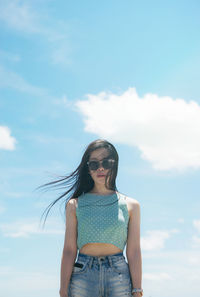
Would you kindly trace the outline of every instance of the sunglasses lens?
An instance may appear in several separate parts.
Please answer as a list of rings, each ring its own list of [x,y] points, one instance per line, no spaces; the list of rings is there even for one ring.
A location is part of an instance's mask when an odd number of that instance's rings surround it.
[[[90,161],[88,164],[90,170],[97,170],[99,167],[99,162],[97,161]]]
[[[111,169],[113,165],[114,161],[115,160],[109,159],[105,159],[104,161],[103,159],[102,165],[104,169]]]

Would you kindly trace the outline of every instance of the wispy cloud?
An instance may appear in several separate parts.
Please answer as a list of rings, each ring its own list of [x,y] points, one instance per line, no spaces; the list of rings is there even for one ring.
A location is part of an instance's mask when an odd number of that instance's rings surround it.
[[[192,237],[192,248],[197,249],[195,248],[199,249],[200,247],[200,235],[199,237],[200,233],[200,220],[193,220],[193,225],[197,234],[194,234]]]
[[[3,253],[5,255],[10,253],[10,248],[4,247],[0,247],[0,252],[1,256]],[[1,271],[0,269],[0,273],[1,275]]]
[[[10,0],[6,1],[0,1],[0,20],[4,22],[7,26],[13,29],[26,32],[27,33],[35,33],[41,30],[39,28],[37,25],[38,21],[38,17],[37,16],[32,9],[31,10],[30,3],[27,1]]]
[[[71,53],[70,49],[69,42],[65,41],[64,43],[61,39],[60,41],[60,45],[55,47],[51,54],[51,63],[54,64],[58,64],[64,66],[69,66],[67,65],[71,64],[70,51]]]
[[[193,235],[192,238],[192,248],[198,248],[199,250],[200,246],[200,235],[199,237],[200,233],[200,220],[193,220],[193,225],[195,229],[196,232],[197,230],[197,234]]]
[[[178,220],[178,224],[179,223],[183,224],[185,221],[183,218],[179,218]]]
[[[195,235],[193,236],[192,237],[192,247],[195,248],[200,248],[200,237]]]
[[[3,60],[7,60],[13,62],[19,62],[21,59],[22,58],[18,55],[14,53],[8,52],[0,49],[0,61]]]
[[[58,277],[57,273],[53,274],[49,271],[47,274],[47,271],[31,271],[28,268],[27,271],[21,271],[20,267],[4,266],[0,266],[0,274],[1,278],[0,279],[1,295],[4,296],[32,296],[30,297],[37,296],[54,296],[58,290]],[[37,269],[40,270],[42,269]],[[52,293],[53,290],[53,295]]]
[[[198,232],[200,233],[200,220],[193,220],[193,225]]]
[[[141,157],[151,163],[154,169],[159,170],[168,170],[175,169],[180,171],[189,168],[200,168],[200,106],[194,101],[187,102],[183,99],[174,99],[170,97],[160,97],[155,94],[147,94],[141,99],[134,88],[130,88],[121,95],[103,92],[96,95],[88,94],[86,100],[80,100],[75,103],[78,110],[83,116],[85,127],[85,131],[90,132],[114,142],[123,143],[138,148],[141,153]]]
[[[48,234],[53,234],[57,235],[60,234],[64,234],[64,225],[62,225],[55,219],[48,219],[48,223],[44,229],[43,230],[40,224],[39,219],[31,218],[33,219],[27,219],[19,220],[9,223],[1,223],[0,226],[0,230],[3,235],[3,236],[7,237],[16,238],[27,238],[31,236],[31,235]]]
[[[4,213],[6,209],[4,206],[0,205],[0,214]]]
[[[28,38],[32,35],[42,38],[43,42],[46,42],[48,46],[45,50],[45,56],[48,52],[51,58],[49,61],[53,64],[59,64],[66,67],[70,62],[69,54],[71,48],[69,44],[68,31],[68,27],[66,22],[54,19],[50,19],[47,13],[41,13],[41,10],[37,8],[38,1],[34,6],[34,1],[16,0],[10,0],[6,1],[0,1],[0,21],[4,23],[7,27],[16,32],[23,34]]]
[[[153,252],[149,251],[147,254],[149,254],[150,258],[145,257],[144,261],[145,263],[143,271],[144,287],[145,292],[149,296],[160,296],[161,291],[163,297],[172,296],[181,296],[185,297],[189,295],[192,287],[193,289],[193,294],[198,294],[200,287],[199,265],[200,255],[199,251],[184,250],[180,249],[176,250],[172,249],[170,250],[165,250]],[[183,283],[187,285],[183,286]]]
[[[162,272],[158,273],[145,273],[143,274],[143,278],[146,280],[158,281],[165,280],[169,280],[174,279],[167,273]]]
[[[56,99],[52,101],[52,104],[56,104],[54,105],[61,106],[63,109],[63,107],[65,108],[69,108],[73,109],[74,107],[74,103],[73,105],[72,101],[69,100],[66,95],[64,95],[60,98],[56,98]]]
[[[29,134],[26,138],[35,142],[45,144],[55,144],[66,145],[71,144],[73,140],[68,137],[54,137],[48,136],[41,134],[37,133],[39,134],[33,134],[29,136]]]
[[[175,233],[180,232],[176,229],[172,229],[174,230],[168,230],[164,231],[160,230],[148,230],[146,233],[146,235],[141,237],[141,246],[142,250],[146,251],[155,250],[159,250],[164,248],[166,240],[169,239],[172,234]]]
[[[194,251],[192,251],[193,254],[189,255],[188,260],[189,264],[191,264],[191,266],[200,266],[200,254],[195,254],[194,255]]]
[[[5,126],[0,126],[0,149],[9,150],[11,151],[15,149],[16,140],[12,135],[11,137],[11,132],[9,128]]]
[[[25,81],[21,76],[16,73],[12,71],[7,69],[4,67],[0,65],[0,87],[3,88],[12,88],[17,90],[21,92],[27,93],[38,96],[47,96],[47,90],[32,85]]]

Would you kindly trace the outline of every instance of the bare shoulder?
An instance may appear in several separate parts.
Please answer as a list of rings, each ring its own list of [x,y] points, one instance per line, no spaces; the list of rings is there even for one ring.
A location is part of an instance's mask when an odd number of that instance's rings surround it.
[[[69,203],[69,207],[74,208],[72,207],[77,207],[78,202],[78,198],[70,198],[70,199],[67,204],[68,205]]]
[[[128,203],[132,206],[134,206],[132,207],[137,206],[141,204],[138,202],[139,201],[134,198],[128,197],[126,195],[126,199],[127,203]]]
[[[132,213],[139,208],[140,208],[140,203],[136,199],[131,197],[125,196],[125,201],[126,201],[129,214],[130,217]]]
[[[72,198],[67,202],[66,207],[66,214],[68,213],[72,214],[76,214],[76,210],[78,203],[78,198]]]

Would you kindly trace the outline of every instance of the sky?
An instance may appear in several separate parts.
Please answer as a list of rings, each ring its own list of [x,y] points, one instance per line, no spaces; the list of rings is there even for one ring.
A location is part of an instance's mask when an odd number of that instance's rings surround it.
[[[200,70],[200,5],[198,0],[165,1],[104,0],[100,1],[6,0],[0,0],[0,269],[0,291],[2,297],[58,297],[61,255],[63,247],[65,226],[64,203],[57,204],[51,211],[43,229],[39,221],[44,210],[62,191],[35,191],[38,186],[70,173],[77,167],[84,151],[90,142],[101,137],[114,144],[119,154],[119,172],[117,178],[118,191],[139,201],[141,209],[141,241],[144,297],[176,297],[198,296],[200,291],[200,192],[199,188],[200,168],[200,94],[199,86]]]

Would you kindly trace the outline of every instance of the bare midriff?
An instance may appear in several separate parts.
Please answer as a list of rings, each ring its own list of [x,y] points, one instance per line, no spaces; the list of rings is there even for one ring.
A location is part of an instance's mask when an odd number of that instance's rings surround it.
[[[112,244],[106,243],[87,243],[81,248],[79,252],[85,254],[93,256],[103,256],[110,255],[122,252],[124,251],[122,250],[116,246]]]

